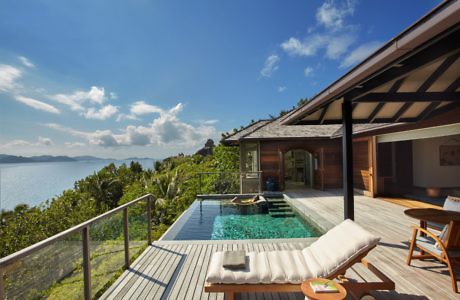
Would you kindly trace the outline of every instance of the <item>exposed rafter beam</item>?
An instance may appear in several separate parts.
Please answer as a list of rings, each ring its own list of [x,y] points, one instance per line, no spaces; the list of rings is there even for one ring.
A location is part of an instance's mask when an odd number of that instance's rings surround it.
[[[460,43],[460,30],[456,30],[455,32],[439,41],[429,46],[419,53],[408,58],[401,62],[401,64],[396,67],[391,67],[365,82],[360,84],[362,87],[358,89],[354,89],[351,94],[352,99],[360,97],[369,93],[374,89],[395,79],[399,79],[407,76],[414,71],[439,58],[448,55],[452,55],[460,52],[458,46]]]
[[[369,116],[367,120],[367,123],[372,123],[374,122],[376,117],[383,107],[384,107],[385,103],[384,102],[380,102],[382,103],[379,103]],[[403,78],[402,78],[393,83],[393,84],[389,90],[390,94],[391,93],[397,92],[406,78],[407,77]]]
[[[389,93],[370,93],[359,98],[353,101],[361,103],[364,102],[370,103],[381,102],[406,102],[410,103],[417,102],[422,102],[445,101],[460,101],[460,92],[396,92],[392,93],[388,92]]]
[[[428,90],[436,80],[438,80],[441,75],[445,73],[450,66],[458,59],[460,53],[457,53],[445,59],[438,67],[417,90],[419,92],[424,92]],[[422,120],[429,116],[439,105],[442,101],[435,101],[431,103],[419,114],[418,119]],[[450,85],[444,92],[454,92],[456,88],[452,89]]]
[[[441,75],[445,73],[450,66],[457,60],[460,55],[460,53],[455,53],[455,54],[448,57],[441,63],[438,67],[427,79],[418,89],[419,92],[423,92],[428,90],[432,85]]]
[[[319,118],[319,124],[323,124],[324,120],[324,118],[329,107],[329,104],[325,106],[322,111]]]
[[[452,92],[457,90],[460,86],[460,75],[456,80],[449,85],[449,87],[447,87],[446,91],[452,91]]]
[[[398,122],[402,116],[412,105],[412,103],[404,103],[403,105],[397,112],[393,117],[390,122]]]
[[[441,103],[441,101],[437,101],[430,103],[419,115],[419,119],[422,120],[426,119]]]
[[[381,102],[377,104],[377,105],[368,117],[366,122],[369,123],[373,123],[377,115],[381,110],[385,104],[385,102]]]

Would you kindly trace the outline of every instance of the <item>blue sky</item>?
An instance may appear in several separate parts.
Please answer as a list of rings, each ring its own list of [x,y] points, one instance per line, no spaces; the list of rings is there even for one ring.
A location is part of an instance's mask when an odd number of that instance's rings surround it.
[[[180,152],[191,153],[200,147],[208,137],[218,139],[221,133],[246,124],[252,119],[266,118],[292,106],[301,98],[313,96],[373,51],[432,9],[440,1],[305,1],[238,0],[230,1],[146,1],[97,1],[31,1],[1,0],[0,8],[0,153],[23,155],[51,154],[56,155],[93,155],[118,158],[141,156],[160,158]]]

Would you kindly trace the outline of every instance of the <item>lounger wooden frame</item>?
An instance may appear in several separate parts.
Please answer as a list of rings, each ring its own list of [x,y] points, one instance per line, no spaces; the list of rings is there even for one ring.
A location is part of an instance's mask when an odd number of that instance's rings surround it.
[[[395,290],[395,283],[373,265],[366,260],[365,257],[374,247],[373,247],[346,264],[328,277],[328,279],[338,279],[342,285],[346,288],[347,292],[357,299],[373,290]],[[301,292],[301,284],[229,284],[214,284],[205,282],[204,292],[224,292],[227,300],[234,300],[236,293],[253,292]],[[382,281],[378,282],[357,282],[348,280],[344,275],[349,268],[350,268],[357,263],[360,263],[378,277]]]

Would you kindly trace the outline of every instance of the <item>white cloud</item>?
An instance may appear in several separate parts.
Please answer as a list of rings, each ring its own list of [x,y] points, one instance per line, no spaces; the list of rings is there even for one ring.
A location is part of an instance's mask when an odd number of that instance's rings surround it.
[[[344,68],[349,67],[358,63],[362,61],[366,58],[377,49],[381,46],[381,42],[374,41],[362,45],[358,47],[351,52],[345,57],[340,66],[340,68]]]
[[[85,143],[79,142],[66,142],[63,144],[67,147],[72,148],[81,147],[85,147],[86,145]]]
[[[288,55],[309,57],[324,53],[324,57],[335,60],[341,59],[349,50],[350,46],[357,40],[357,31],[359,27],[354,25],[350,25],[346,23],[346,19],[354,14],[357,2],[353,0],[336,1],[332,0],[327,0],[317,9],[316,16],[316,24],[308,28],[306,37],[291,37],[279,45]]]
[[[22,74],[21,70],[17,68],[10,65],[8,65],[0,64],[0,92],[4,92],[11,91],[17,87],[18,85],[16,81],[22,76]]]
[[[148,114],[157,113],[162,113],[163,111],[164,110],[159,107],[154,105],[148,104],[143,101],[136,101],[138,102],[134,102],[131,106],[130,111],[132,115],[137,116]]]
[[[68,133],[72,135],[86,139],[90,145],[96,145],[106,147],[133,146],[162,145],[180,145],[190,147],[201,145],[207,138],[212,137],[216,135],[216,129],[208,124],[203,124],[199,126],[193,126],[178,119],[177,115],[184,106],[180,103],[168,110],[161,109],[158,117],[154,119],[148,126],[136,126],[130,125],[116,133],[109,130],[97,130],[93,132],[86,132],[77,130],[52,123],[46,125],[47,127]]]
[[[314,71],[315,70],[311,67],[306,67],[304,70],[304,75],[307,77],[312,76]]]
[[[260,75],[266,77],[271,77],[274,71],[275,71],[279,68],[278,64],[280,59],[278,55],[272,54],[274,55],[271,55],[267,58],[261,71],[260,70]]]
[[[69,106],[72,110],[76,111],[80,111],[84,110],[83,103],[88,102],[101,105],[104,103],[107,98],[104,87],[92,86],[89,91],[78,90],[71,94],[59,94],[51,95],[50,98],[62,104]]]
[[[318,9],[316,13],[316,19],[319,24],[325,26],[328,30],[336,31],[342,29],[345,25],[345,18],[354,14],[356,3],[356,1],[350,0],[338,3],[332,0],[327,0]]]
[[[118,97],[116,93],[114,92],[110,92],[109,94],[109,98],[112,99],[117,99]]]
[[[313,35],[304,40],[303,42],[296,38],[292,37],[287,40],[281,44],[281,48],[290,55],[295,56],[312,56],[316,54],[319,49],[323,47],[327,44],[327,40],[325,36],[317,35]]]
[[[4,144],[0,146],[1,149],[5,149],[21,147],[43,146],[50,146],[54,145],[53,141],[49,138],[47,138],[39,136],[37,140],[37,142],[31,142],[24,140],[19,139],[13,140]]]
[[[215,119],[210,119],[212,120],[204,120],[203,123],[205,125],[213,125],[217,123],[218,123],[219,120]]]
[[[287,88],[286,86],[278,86],[277,91],[278,89],[278,93],[279,91],[280,93],[285,91]]]
[[[337,59],[341,57],[355,41],[356,39],[355,37],[349,34],[344,34],[346,35],[332,36],[328,37],[328,41],[326,45],[326,56],[331,59]]]
[[[28,146],[32,144],[32,143],[29,142],[24,140],[16,139],[18,140],[13,140],[9,142],[5,143],[1,145],[0,144],[0,148],[11,148],[23,146]]]
[[[130,114],[126,114],[122,113],[118,115],[116,121],[119,122],[125,120],[139,120],[139,118],[134,115]]]
[[[41,101],[32,98],[21,96],[14,96],[17,101],[29,106],[35,109],[45,111],[56,114],[59,114],[60,112],[57,108],[51,105]]]
[[[49,146],[54,145],[53,141],[49,138],[47,138],[39,136],[38,139],[38,144],[46,146]]]
[[[130,110],[130,114],[121,114],[117,117],[117,121],[128,120],[139,120],[139,116],[150,114],[164,114],[168,112],[157,106],[149,104],[144,101],[136,101],[131,105]],[[177,105],[169,110],[169,114],[175,114],[181,111],[183,107],[182,103],[178,103]]]
[[[112,116],[118,112],[118,108],[114,106],[109,104],[109,105],[104,106],[98,110],[99,109],[94,108],[90,108],[85,112],[83,114],[84,117],[88,119],[104,120],[111,117]]]
[[[320,49],[325,49],[326,51],[325,56],[331,59],[336,59],[346,52],[349,47],[355,40],[354,36],[349,34],[341,35],[336,35],[322,34],[324,35],[314,34],[316,35],[309,36],[302,41],[296,38],[292,37],[286,41],[281,44],[281,48],[288,54],[292,56],[315,56]]]
[[[23,56],[20,56],[18,57],[22,64],[27,67],[30,68],[35,68],[35,65],[27,58]]]

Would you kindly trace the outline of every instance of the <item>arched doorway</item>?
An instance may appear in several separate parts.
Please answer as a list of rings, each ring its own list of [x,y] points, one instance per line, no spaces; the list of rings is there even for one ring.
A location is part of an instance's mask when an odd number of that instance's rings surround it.
[[[312,188],[313,186],[313,155],[305,150],[299,149],[290,150],[284,153],[284,181],[286,189],[305,188],[305,187]]]

